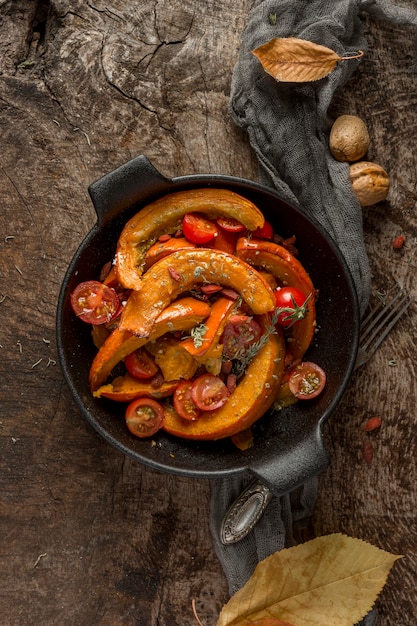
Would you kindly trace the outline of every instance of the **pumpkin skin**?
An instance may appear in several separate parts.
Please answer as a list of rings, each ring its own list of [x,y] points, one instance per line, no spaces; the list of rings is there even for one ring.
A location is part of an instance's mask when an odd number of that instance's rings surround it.
[[[210,218],[221,216],[228,216],[239,220],[247,229],[252,231],[263,226],[265,220],[261,211],[249,200],[232,191],[225,189],[204,188],[192,190],[175,192],[162,197],[144,207],[127,222],[118,240],[115,259],[115,266],[118,282],[127,289],[137,290],[141,288],[141,279],[144,268],[146,252],[156,241],[160,235],[174,233],[180,228],[182,219],[186,213],[200,212]]]

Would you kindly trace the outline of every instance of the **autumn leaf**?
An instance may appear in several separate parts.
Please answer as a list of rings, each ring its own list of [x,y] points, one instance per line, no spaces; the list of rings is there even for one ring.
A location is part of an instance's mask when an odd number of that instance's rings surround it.
[[[342,57],[327,47],[305,40],[294,38],[274,38],[265,44],[252,51],[261,63],[265,71],[274,77],[277,81],[298,83],[315,81],[323,78],[333,71],[339,62],[359,58],[364,55],[361,50],[356,55]]]
[[[298,626],[351,626],[362,619],[371,609],[385,583],[393,563],[401,557],[388,553],[361,540],[337,533],[317,538],[303,544],[276,552],[258,564],[252,576],[222,609],[217,626],[245,626],[252,623],[258,624],[263,618],[273,618]]]

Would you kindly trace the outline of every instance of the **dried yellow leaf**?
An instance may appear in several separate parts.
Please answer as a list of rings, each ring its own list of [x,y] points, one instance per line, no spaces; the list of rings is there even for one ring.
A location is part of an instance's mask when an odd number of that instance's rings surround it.
[[[298,83],[315,81],[325,77],[334,70],[338,62],[363,57],[363,52],[350,56],[342,57],[327,47],[305,40],[294,38],[274,38],[265,44],[252,51],[261,63],[265,71],[274,77],[277,81]]]
[[[362,619],[372,608],[386,581],[393,563],[400,557],[389,553],[360,540],[338,533],[314,539],[303,544],[276,552],[258,564],[251,578],[231,599],[222,609],[217,626],[241,626],[268,617],[286,621],[297,626],[351,626]]]

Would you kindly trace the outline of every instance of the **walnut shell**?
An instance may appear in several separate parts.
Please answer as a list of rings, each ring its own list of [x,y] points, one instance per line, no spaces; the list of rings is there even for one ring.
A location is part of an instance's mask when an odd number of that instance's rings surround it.
[[[350,165],[350,176],[352,183],[353,189],[362,207],[371,206],[385,199],[388,194],[390,183],[388,174],[382,167],[375,163],[367,161],[360,161]]]
[[[336,119],[330,131],[329,146],[332,154],[336,160],[343,162],[352,162],[361,159],[367,152],[370,142],[370,137],[366,125],[362,119],[353,115],[342,115]]]

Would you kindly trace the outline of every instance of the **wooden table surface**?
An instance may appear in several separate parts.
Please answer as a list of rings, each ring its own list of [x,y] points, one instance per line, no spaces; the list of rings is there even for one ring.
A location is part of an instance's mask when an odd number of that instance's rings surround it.
[[[87,3],[76,0],[17,0],[0,2],[0,100],[1,148],[0,268],[1,470],[1,561],[0,622],[5,625],[188,626],[195,623],[190,606],[195,597],[202,622],[214,625],[221,607],[228,599],[227,582],[212,548],[208,522],[209,482],[161,474],[129,460],[99,437],[83,420],[63,379],[56,353],[55,312],[61,282],[73,253],[96,220],[87,185],[136,155],[144,154],[167,176],[197,173],[223,173],[257,180],[257,166],[245,135],[233,125],[228,113],[230,82],[251,0],[232,3],[221,0],[97,0]],[[313,520],[314,534],[343,532],[405,557],[395,565],[377,603],[380,626],[414,626],[417,613],[416,491],[416,308],[391,333],[370,363],[355,373],[341,404],[326,426],[325,435],[332,462],[323,474]],[[387,169],[392,185],[387,201],[364,210],[365,237],[373,272],[372,299],[398,282],[416,296],[417,238],[416,188],[417,170],[417,75],[411,72],[414,34],[411,28],[376,22],[363,15],[370,50],[349,83],[334,99],[331,114],[354,113],[366,120],[373,141],[367,156]],[[373,415],[382,418],[382,429],[372,435],[375,456],[369,465],[362,460],[363,422]],[[392,238],[403,233],[406,245],[400,250],[392,249]],[[413,7],[413,0],[402,0],[401,5]]]

